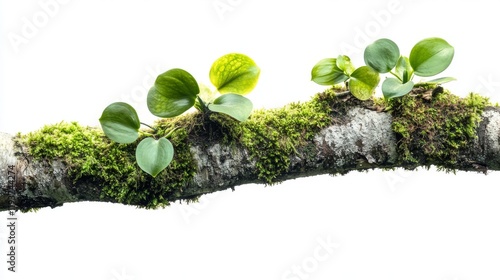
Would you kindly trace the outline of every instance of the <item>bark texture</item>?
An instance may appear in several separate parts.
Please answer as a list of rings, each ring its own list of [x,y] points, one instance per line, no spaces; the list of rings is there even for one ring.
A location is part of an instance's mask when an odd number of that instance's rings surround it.
[[[422,162],[410,164],[400,160],[402,155],[397,151],[398,137],[391,126],[394,117],[388,112],[381,112],[361,106],[352,106],[346,110],[346,114],[338,121],[316,133],[313,139],[302,145],[290,155],[290,163],[288,169],[277,178],[279,181],[322,174],[344,173],[354,170],[397,167],[414,168],[419,165],[441,164],[437,162]],[[26,154],[27,147],[17,146],[12,136],[0,132],[0,211],[12,209],[27,209],[37,207],[56,207],[66,202],[85,201],[98,201],[117,202],[112,200],[102,199],[100,195],[102,187],[83,180],[76,182],[68,175],[68,168],[65,162],[60,159],[35,161]],[[186,199],[248,183],[265,183],[258,176],[257,160],[249,155],[249,151],[240,145],[228,145],[221,141],[211,141],[207,144],[192,143],[190,150],[197,170],[193,179],[178,192],[167,198],[171,201]],[[487,106],[482,114],[482,119],[476,131],[477,136],[466,149],[460,150],[459,161],[453,169],[483,172],[490,170],[500,170],[500,108]]]

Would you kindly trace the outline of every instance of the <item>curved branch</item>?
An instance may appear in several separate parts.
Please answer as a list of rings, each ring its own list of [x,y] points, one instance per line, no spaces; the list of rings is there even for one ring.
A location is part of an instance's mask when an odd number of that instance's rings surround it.
[[[476,129],[476,137],[471,139],[468,146],[459,150],[458,159],[451,167],[447,158],[439,159],[418,158],[418,162],[404,161],[402,152],[398,147],[401,136],[395,133],[392,126],[394,116],[388,112],[382,112],[373,109],[373,102],[370,107],[359,103],[346,107],[344,115],[339,117],[331,124],[321,129],[309,140],[305,140],[289,154],[287,170],[279,174],[276,181],[323,174],[344,174],[353,170],[402,167],[412,169],[418,166],[440,165],[457,170],[484,172],[491,170],[500,170],[500,109],[496,107],[486,107],[482,113],[480,122]],[[32,208],[61,206],[65,202],[88,201],[118,202],[102,195],[102,187],[91,180],[75,180],[71,177],[67,163],[62,159],[53,159],[35,160],[24,152],[29,149],[18,144],[11,135],[0,133],[0,210],[17,209],[26,210]],[[259,174],[258,160],[250,154],[249,150],[238,144],[228,144],[220,138],[207,143],[191,142],[189,148],[196,166],[196,171],[192,180],[174,192],[170,192],[167,198],[170,201],[189,199],[205,194],[234,187],[245,183],[267,183]],[[421,151],[409,151],[417,154]]]

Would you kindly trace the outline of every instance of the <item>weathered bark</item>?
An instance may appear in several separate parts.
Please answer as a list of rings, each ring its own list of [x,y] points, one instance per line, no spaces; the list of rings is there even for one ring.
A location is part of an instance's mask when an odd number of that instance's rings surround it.
[[[392,117],[390,113],[379,112],[358,106],[348,109],[344,122],[337,123],[323,129],[312,140],[290,155],[290,167],[278,179],[283,180],[329,173],[343,173],[355,170],[400,167],[413,168],[417,166],[398,161],[397,138],[391,127]],[[33,207],[58,206],[66,202],[85,201],[101,201],[100,194],[101,186],[93,185],[87,181],[79,181],[75,186],[64,162],[60,160],[44,161],[35,161],[25,156],[26,147],[16,146],[11,135],[0,133],[0,210],[17,209],[25,209]],[[257,177],[256,161],[250,157],[248,151],[238,146],[228,146],[218,142],[214,142],[208,145],[191,144],[191,153],[197,165],[197,172],[193,180],[182,189],[182,193],[172,196],[168,200],[186,199],[248,183],[264,183]],[[500,109],[496,107],[487,107],[482,114],[482,120],[477,129],[477,137],[471,146],[460,152],[461,161],[454,169],[483,172],[490,170],[500,170]],[[36,182],[36,189],[31,188],[32,182]],[[73,191],[78,188],[78,195]]]

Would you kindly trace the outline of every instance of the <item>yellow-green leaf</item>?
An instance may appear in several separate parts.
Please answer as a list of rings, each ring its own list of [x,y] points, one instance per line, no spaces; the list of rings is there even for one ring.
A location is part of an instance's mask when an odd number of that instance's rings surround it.
[[[247,94],[255,88],[260,74],[260,69],[251,58],[243,54],[235,53],[231,53],[221,57],[214,62],[210,70],[209,77],[212,83],[221,94],[232,93],[244,95]]]
[[[311,74],[311,80],[320,85],[334,85],[343,82],[349,78],[339,66],[338,67],[337,59],[333,58],[326,58],[321,60],[312,67]],[[346,64],[340,64],[343,66],[349,66]]]
[[[351,78],[349,82],[349,88],[352,94],[357,98],[361,100],[366,100],[370,98],[374,93],[376,88],[380,81],[380,77],[378,72],[368,66],[363,66],[358,68],[352,73]]]

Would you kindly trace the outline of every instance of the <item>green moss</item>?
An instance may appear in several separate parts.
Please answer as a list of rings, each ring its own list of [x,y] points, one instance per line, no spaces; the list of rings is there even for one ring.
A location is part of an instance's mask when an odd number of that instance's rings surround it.
[[[488,99],[472,93],[466,98],[459,98],[446,91],[441,93],[431,88],[416,88],[411,94],[387,102],[380,100],[362,102],[348,95],[337,97],[340,88],[333,88],[316,95],[308,102],[290,104],[282,108],[266,110],[256,110],[247,121],[240,123],[226,115],[211,112],[188,114],[175,118],[158,120],[154,126],[156,137],[161,137],[177,127],[170,139],[174,146],[175,154],[172,163],[155,178],[140,170],[135,161],[135,149],[142,136],[136,142],[129,144],[119,144],[112,142],[98,129],[81,126],[74,122],[49,125],[36,132],[20,135],[17,139],[29,147],[29,154],[40,160],[61,159],[65,161],[74,184],[89,182],[101,187],[88,195],[77,189],[71,189],[71,193],[82,199],[96,199],[96,193],[104,200],[150,208],[162,207],[179,198],[187,199],[182,190],[196,174],[196,165],[190,151],[190,145],[209,146],[215,142],[241,146],[247,149],[251,157],[256,161],[258,178],[268,184],[274,184],[289,169],[291,155],[300,151],[302,157],[314,159],[317,153],[316,147],[310,142],[318,131],[334,123],[346,121],[345,114],[348,109],[357,106],[379,110],[386,105],[393,115],[392,128],[398,136],[398,149],[401,162],[408,166],[437,164],[442,168],[454,168],[459,160],[458,154],[470,145],[476,136],[476,129],[484,108],[488,103]],[[188,199],[194,201],[198,198],[194,195]]]
[[[79,182],[91,181],[95,185],[103,187],[99,191],[100,199],[149,208],[154,208],[168,205],[170,197],[194,175],[195,171],[187,142],[187,133],[185,129],[179,129],[171,137],[175,152],[174,158],[169,168],[160,173],[157,177],[153,178],[140,170],[135,161],[135,148],[142,137],[132,144],[119,144],[112,142],[104,136],[101,130],[80,126],[77,122],[68,123],[63,122],[53,125],[48,125],[37,131],[24,135],[19,135],[17,140],[29,146],[29,154],[39,160],[61,159],[68,165],[68,173],[75,185]],[[88,195],[91,200],[92,196],[81,193],[77,189],[72,191],[85,200]],[[161,137],[166,132],[160,128],[156,136]]]
[[[38,160],[62,159],[68,165],[68,173],[73,180],[73,185],[89,182],[100,188],[87,193],[74,188],[69,191],[80,199],[97,199],[97,194],[100,200],[109,201],[149,208],[165,207],[169,202],[180,198],[194,202],[198,196],[186,197],[182,190],[196,174],[196,165],[190,151],[190,145],[208,146],[215,142],[242,146],[248,150],[252,158],[256,160],[259,179],[268,184],[276,183],[280,175],[288,170],[290,163],[290,156],[300,149],[304,152],[306,157],[314,157],[317,151],[307,141],[312,139],[318,131],[335,121],[334,114],[343,115],[344,110],[353,104],[340,99],[335,96],[339,89],[333,88],[317,95],[309,102],[290,104],[280,109],[258,110],[253,113],[249,120],[241,123],[225,115],[216,113],[197,113],[184,115],[176,118],[158,120],[154,125],[156,137],[162,137],[173,129],[177,128],[170,138],[175,150],[174,158],[169,166],[155,178],[140,170],[135,161],[135,148],[144,135],[132,144],[117,144],[105,137],[100,129],[81,126],[75,122],[69,123],[62,122],[58,124],[45,126],[41,130],[20,136],[18,140],[29,146],[29,153]]]
[[[333,91],[329,91],[315,96],[311,101],[302,103],[292,103],[279,109],[261,110],[254,111],[248,120],[239,124],[224,115],[216,114],[212,115],[211,119],[220,123],[231,136],[230,138],[247,149],[251,157],[256,160],[256,164],[258,171],[258,178],[269,184],[277,183],[277,178],[289,168],[291,155],[297,152],[298,148],[305,148],[307,151],[307,141],[312,139],[319,130],[331,124],[332,120],[331,116],[332,110],[331,103],[336,99]]]
[[[442,169],[451,170],[456,167],[459,160],[459,153],[471,145],[476,135],[476,129],[481,119],[481,114],[488,103],[488,99],[472,93],[465,98],[461,98],[448,92],[431,88],[416,88],[409,94],[401,98],[392,99],[388,104],[393,116],[392,130],[398,135],[398,151],[401,156],[399,161],[411,165],[422,165],[426,166],[435,165]]]

